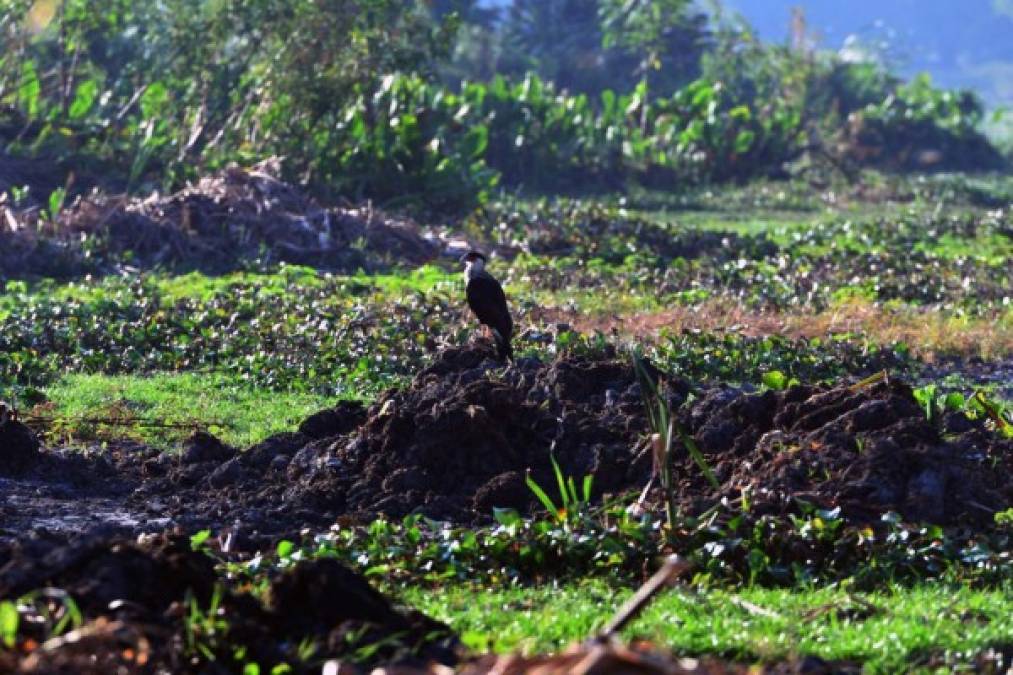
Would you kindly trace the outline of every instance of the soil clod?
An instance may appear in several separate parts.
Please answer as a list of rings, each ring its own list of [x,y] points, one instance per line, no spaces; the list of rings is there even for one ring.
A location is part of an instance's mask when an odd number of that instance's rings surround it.
[[[458,643],[448,627],[415,611],[400,611],[363,578],[334,560],[321,559],[299,563],[272,582],[265,602],[252,594],[222,591],[211,557],[192,549],[189,537],[162,535],[143,539],[141,543],[101,537],[74,541],[65,545],[18,550],[0,572],[0,599],[16,599],[43,587],[71,598],[89,621],[65,638],[49,639],[44,634],[25,636],[44,644],[25,656],[19,665],[26,672],[107,672],[98,667],[126,667],[128,672],[187,672],[193,638],[206,640],[201,652],[224,666],[232,660],[236,646],[243,647],[249,658],[264,662],[293,661],[295,644],[316,642],[319,658],[340,658],[369,665],[423,665],[434,662],[452,665],[458,660]],[[219,606],[215,617],[222,642],[214,642],[214,635],[187,634],[200,628],[186,627],[192,612]],[[13,668],[9,652],[0,666]],[[143,661],[137,662],[138,651],[144,651]],[[86,644],[91,658],[82,649]]]
[[[21,473],[33,466],[39,459],[39,443],[33,432],[25,425],[13,418],[0,423],[0,475],[11,475]]]

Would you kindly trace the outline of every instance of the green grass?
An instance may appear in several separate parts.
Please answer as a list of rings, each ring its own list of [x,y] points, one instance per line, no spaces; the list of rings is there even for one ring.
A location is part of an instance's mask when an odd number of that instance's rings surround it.
[[[846,659],[864,663],[868,672],[896,672],[922,665],[932,655],[965,662],[987,647],[1013,642],[1013,606],[1009,588],[983,591],[942,584],[928,584],[909,589],[894,587],[873,593],[851,594],[842,589],[794,590],[751,588],[736,590],[671,591],[663,593],[625,633],[626,638],[644,638],[682,655],[719,655],[746,662],[778,660],[803,655],[816,655],[826,659]],[[587,638],[609,618],[633,589],[615,589],[601,581],[573,585],[501,590],[460,586],[437,590],[405,589],[401,599],[452,626],[472,649],[505,652],[518,649],[528,653],[559,650],[567,644]]]
[[[351,275],[334,275],[318,272],[310,267],[282,264],[271,273],[235,272],[212,277],[198,271],[174,276],[156,272],[144,276],[166,304],[185,299],[192,299],[206,302],[218,296],[234,293],[237,288],[253,286],[264,299],[296,290],[322,287],[326,279],[345,281],[349,292],[360,292],[365,289],[375,289],[385,295],[398,296],[413,292],[428,292],[456,284],[459,278],[457,272],[429,264],[414,270],[396,271],[384,274],[368,274],[361,272]],[[16,293],[54,300],[93,303],[108,299],[115,287],[102,278],[66,283],[44,280],[31,284],[19,281],[10,281],[0,288],[0,312],[16,305]]]
[[[361,272],[347,278],[358,284],[375,287],[388,295],[395,296],[413,292],[427,293],[437,290],[450,290],[459,287],[463,293],[463,286],[459,271],[445,269],[432,264],[428,264],[417,269],[409,271],[370,275]]]
[[[990,265],[997,266],[1007,264],[1013,253],[1013,239],[998,234],[982,235],[972,238],[960,238],[948,233],[933,241],[926,241],[916,244],[916,250],[921,250],[947,260],[964,259],[976,259]]]
[[[191,433],[186,428],[165,428],[132,423],[140,420],[197,426],[208,429],[233,446],[246,447],[274,433],[294,430],[304,418],[334,402],[326,397],[307,393],[274,392],[255,387],[224,375],[191,373],[177,374],[158,373],[146,376],[67,375],[45,391],[49,401],[36,414],[58,418],[49,431],[56,436],[81,441],[109,438],[131,437],[159,445],[174,445]],[[85,420],[119,418],[127,422],[126,426],[113,426]]]

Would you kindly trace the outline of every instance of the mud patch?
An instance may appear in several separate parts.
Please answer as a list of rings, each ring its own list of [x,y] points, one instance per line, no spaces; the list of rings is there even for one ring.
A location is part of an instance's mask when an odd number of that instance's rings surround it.
[[[364,520],[380,514],[396,517],[414,513],[461,523],[489,521],[495,507],[531,512],[541,508],[525,483],[527,473],[555,497],[554,457],[567,477],[594,476],[594,497],[643,489],[652,471],[640,386],[627,360],[612,352],[566,356],[550,363],[523,358],[506,367],[496,361],[491,346],[481,342],[445,351],[406,388],[388,391],[370,408],[344,402],[310,417],[295,431],[275,435],[244,451],[229,447],[207,434],[195,434],[178,454],[125,442],[90,451],[44,450],[26,473],[2,479],[0,541],[33,531],[54,533],[93,530],[136,534],[178,527],[191,531],[206,528],[228,539],[233,550],[253,550],[308,529],[328,527],[341,515]],[[686,513],[700,513],[722,500],[748,499],[755,514],[797,514],[811,507],[840,510],[852,522],[873,523],[889,510],[909,521],[993,528],[992,515],[1013,503],[1013,440],[1004,440],[984,423],[955,413],[929,422],[906,384],[892,380],[869,386],[796,386],[784,391],[753,392],[725,387],[699,390],[669,376],[668,398],[684,430],[693,437],[719,481],[715,490],[685,451],[676,450],[677,497]]]
[[[105,448],[42,449],[30,466],[13,476],[0,477],[0,543],[37,535],[46,537],[52,534],[62,538],[86,532],[131,534],[160,531],[170,524],[168,520],[159,518],[145,509],[132,509],[127,503],[130,495],[144,480],[138,468],[139,463],[160,453],[133,442],[122,442]]]
[[[0,415],[0,476],[20,474],[34,466],[39,458],[39,443],[32,431],[27,426],[16,420],[6,420]]]

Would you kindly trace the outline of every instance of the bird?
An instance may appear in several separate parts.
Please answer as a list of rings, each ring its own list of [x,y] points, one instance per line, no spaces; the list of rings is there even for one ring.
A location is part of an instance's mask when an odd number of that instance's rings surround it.
[[[4,426],[9,422],[18,422],[18,413],[15,408],[4,401],[0,400],[0,427]]]
[[[490,328],[495,340],[498,358],[505,361],[513,359],[511,340],[513,328],[513,322],[507,304],[505,294],[500,283],[485,270],[486,257],[478,250],[471,250],[459,259],[464,266],[464,275],[467,304],[480,322]]]

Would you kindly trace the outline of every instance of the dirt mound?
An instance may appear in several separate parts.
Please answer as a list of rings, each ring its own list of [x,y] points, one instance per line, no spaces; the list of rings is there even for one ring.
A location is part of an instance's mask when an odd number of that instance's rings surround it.
[[[13,671],[16,666],[27,672],[110,672],[106,668],[146,666],[151,672],[191,672],[194,657],[214,653],[218,664],[227,665],[237,647],[245,647],[248,657],[263,662],[293,661],[295,646],[311,640],[320,645],[318,655],[324,658],[344,658],[370,665],[389,664],[421,665],[434,662],[454,665],[458,658],[458,643],[448,627],[415,611],[398,611],[363,578],[331,558],[300,562],[270,582],[266,603],[251,594],[214,590],[218,580],[211,557],[193,551],[188,537],[157,536],[140,543],[101,538],[48,547],[39,544],[16,552],[13,559],[0,570],[0,599],[15,599],[42,588],[59,589],[73,598],[88,622],[68,638],[53,640],[27,651],[19,666],[1,663]],[[205,636],[202,650],[186,646],[195,639],[202,640],[200,624],[186,628],[191,603],[206,609],[214,601],[220,608],[217,631],[229,639],[217,643],[212,635]],[[40,643],[46,636],[29,626],[20,638]]]
[[[249,169],[230,168],[201,180],[172,195],[142,198],[96,193],[77,199],[61,212],[55,223],[41,220],[37,210],[18,211],[0,205],[0,260],[5,277],[18,277],[31,275],[65,277],[126,264],[139,268],[164,267],[220,272],[236,268],[242,261],[282,262],[311,265],[329,270],[385,269],[395,263],[418,265],[438,256],[441,244],[423,234],[413,222],[384,215],[370,208],[322,207],[291,185],[279,180],[280,164],[269,159]],[[87,254],[81,247],[82,240],[90,242]]]
[[[751,491],[755,510],[777,512],[797,508],[800,499],[825,508],[841,507],[845,513],[856,520],[877,520],[884,512],[893,511],[912,521],[988,526],[994,513],[1013,504],[1013,487],[1008,480],[1013,464],[1013,443],[986,430],[984,423],[955,412],[934,423],[927,420],[906,383],[886,381],[865,388],[796,386],[782,392],[746,394],[732,390],[714,390],[682,414],[682,421],[710,463],[722,485],[719,491],[709,491],[702,475],[686,457],[682,463],[682,494],[700,494],[705,500],[719,497],[737,498],[745,488]]]
[[[105,613],[114,602],[127,603],[152,615],[163,613],[173,601],[181,600],[188,590],[203,602],[210,596],[215,577],[212,559],[193,551],[187,537],[156,536],[141,544],[96,538],[40,551],[16,551],[13,557],[0,571],[0,598],[15,598],[38,588],[53,587],[66,590],[86,613]]]
[[[432,517],[465,520],[488,516],[495,506],[528,510],[537,506],[523,479],[527,471],[554,495],[550,453],[568,476],[594,475],[595,495],[641,488],[650,475],[650,460],[643,447],[647,426],[639,385],[628,362],[613,355],[565,357],[548,364],[525,358],[503,369],[484,344],[446,350],[405,389],[387,392],[369,411],[367,420],[354,435],[313,441],[295,453],[286,475],[299,483],[292,493],[307,503],[339,511],[402,515],[419,511]],[[746,489],[757,512],[798,512],[804,502],[825,508],[841,507],[850,518],[874,522],[886,511],[896,511],[908,520],[987,527],[994,512],[1007,508],[1013,500],[1008,477],[1013,461],[1013,444],[959,413],[930,423],[905,383],[887,381],[863,387],[796,386],[785,391],[753,393],[723,387],[696,393],[693,402],[682,406],[691,388],[676,378],[668,378],[671,404],[713,469],[721,487],[713,489],[687,453],[678,451],[679,498],[690,511],[702,511],[723,498],[738,499]]]
[[[319,411],[304,420],[298,428],[298,432],[311,439],[318,439],[336,436],[352,432],[366,420],[366,408],[360,401],[341,401],[332,408]]]
[[[329,650],[334,654],[348,653],[373,645],[381,645],[372,660],[401,663],[456,663],[458,642],[449,627],[415,610],[397,610],[362,577],[333,559],[319,559],[301,563],[275,580],[268,591],[267,603],[276,633],[297,640],[311,635],[326,639]]]
[[[7,419],[0,413],[0,475],[9,475],[21,473],[28,469],[36,463],[39,457],[39,442],[31,430],[26,426],[15,419]],[[4,404],[0,403],[0,411]]]
[[[646,429],[635,374],[623,359],[571,357],[547,365],[533,359],[521,359],[503,370],[486,344],[444,350],[432,366],[419,373],[408,389],[389,391],[371,407],[365,424],[351,437],[306,445],[289,468],[289,477],[301,481],[299,492],[312,503],[346,511],[400,515],[418,511],[440,519],[471,520],[478,514],[488,516],[494,506],[526,510],[533,505],[533,495],[523,482],[527,470],[542,485],[554,484],[550,452],[569,476],[595,475],[595,493],[614,492],[646,481],[649,464],[633,453],[637,437]]]

